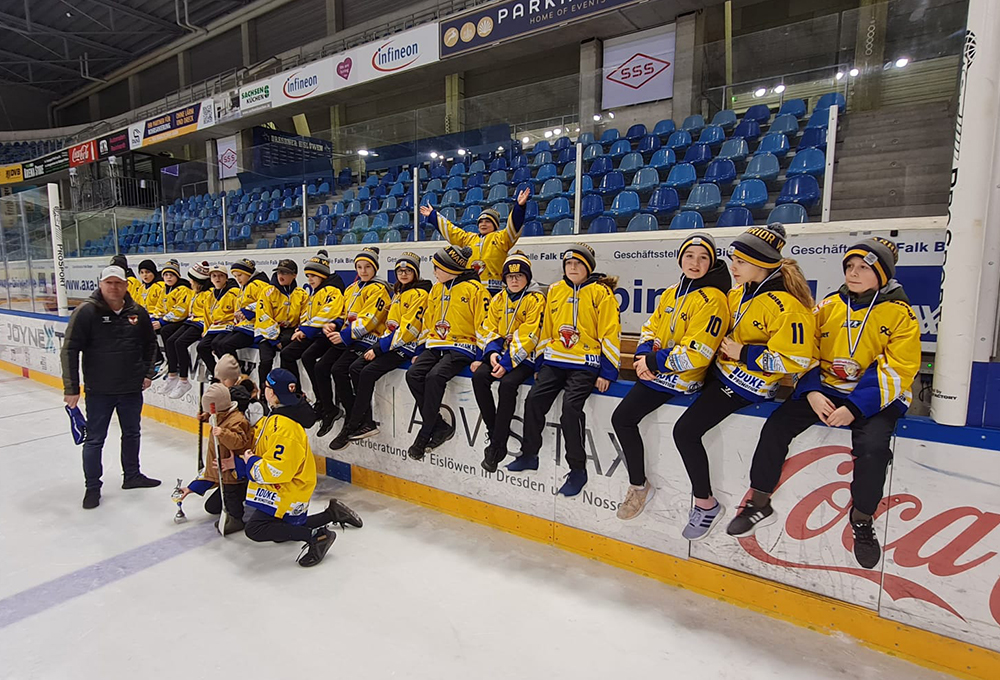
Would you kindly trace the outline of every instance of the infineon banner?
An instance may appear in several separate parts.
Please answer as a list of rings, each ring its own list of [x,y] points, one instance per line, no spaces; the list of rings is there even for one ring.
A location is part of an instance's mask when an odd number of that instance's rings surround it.
[[[676,39],[675,24],[670,24],[604,42],[602,108],[606,110],[636,104],[672,98]]]
[[[521,37],[531,33],[556,27],[571,21],[593,16],[631,4],[638,0],[525,0],[494,3],[445,20],[440,23],[441,57],[445,58],[480,48],[495,43]]]

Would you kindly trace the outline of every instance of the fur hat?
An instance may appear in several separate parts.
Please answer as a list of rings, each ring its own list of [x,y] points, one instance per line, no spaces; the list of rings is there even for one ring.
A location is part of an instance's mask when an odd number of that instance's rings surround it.
[[[780,266],[782,258],[781,252],[786,242],[786,232],[784,226],[780,223],[775,222],[763,227],[751,227],[733,241],[734,254],[739,254],[740,258],[759,267],[770,270],[776,269]]]
[[[220,381],[234,381],[238,380],[241,374],[241,369],[236,359],[230,354],[226,354],[218,360],[213,377]]]
[[[872,237],[863,240],[852,246],[845,254],[843,260],[843,266],[846,272],[848,258],[860,256],[874,271],[879,281],[879,288],[884,287],[889,281],[895,277],[895,270],[898,259],[898,247],[894,242],[878,237]]]
[[[529,285],[532,279],[531,261],[523,251],[518,250],[510,254],[504,262],[502,272],[503,278],[505,282],[507,274],[522,274],[526,276]]]
[[[693,246],[701,246],[708,252],[710,259],[710,270],[716,263],[716,245],[712,236],[704,232],[698,232],[692,234],[682,243],[678,252],[678,261],[682,260],[683,256],[688,249]]]
[[[472,249],[466,246],[458,247],[452,245],[448,245],[435,253],[432,257],[432,261],[435,267],[439,268],[446,272],[456,275],[462,274],[467,268],[469,260],[472,255]]]
[[[564,266],[566,261],[574,259],[580,261],[586,266],[588,274],[592,274],[596,267],[596,257],[594,249],[589,245],[585,243],[572,243],[564,253],[563,258]]]
[[[355,265],[360,261],[365,260],[371,263],[377,273],[379,266],[379,247],[371,246],[363,249],[354,259]]]
[[[329,276],[331,272],[328,251],[324,250],[319,250],[315,256],[311,258],[305,263],[304,268],[305,273],[312,274],[325,278]]]
[[[231,409],[233,402],[231,398],[229,389],[220,383],[216,383],[206,387],[205,391],[202,397],[202,409],[206,412],[210,413],[214,404],[216,413],[223,413]]]

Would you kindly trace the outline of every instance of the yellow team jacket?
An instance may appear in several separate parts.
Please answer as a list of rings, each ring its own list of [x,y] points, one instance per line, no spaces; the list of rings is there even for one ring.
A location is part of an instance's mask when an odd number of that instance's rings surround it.
[[[174,287],[166,291],[162,305],[163,312],[161,320],[164,323],[175,323],[185,321],[190,314],[192,301],[194,297],[194,293],[189,283],[184,279],[180,279]]]
[[[266,276],[261,272],[256,272],[244,287],[239,288],[238,294],[237,309],[243,313],[243,320],[235,322],[233,329],[251,335],[255,335],[257,308],[260,300],[265,294],[271,285]]]
[[[420,341],[426,349],[447,350],[456,350],[475,360],[478,352],[477,333],[487,313],[490,302],[490,294],[480,281],[475,271],[468,270],[446,284],[435,283],[428,296]]]
[[[344,325],[339,331],[345,346],[350,346],[355,342],[369,348],[376,343],[384,332],[391,299],[389,286],[385,282],[375,279],[365,282],[358,279],[344,291]]]
[[[491,300],[489,309],[481,327],[477,339],[479,348],[478,359],[483,361],[491,353],[498,353],[499,361],[506,371],[510,371],[523,363],[533,367],[535,349],[538,343],[545,309],[545,297],[538,285],[533,283],[513,296],[506,287]]]
[[[547,297],[547,303],[536,353],[542,352],[535,365],[549,364],[560,368],[589,370],[598,373],[599,377],[613,381],[617,379],[620,366],[621,323],[617,299],[609,287],[599,282],[603,275],[595,273],[577,287],[564,278],[550,286]]]
[[[163,299],[166,287],[162,280],[157,280],[148,285],[140,281],[139,286],[137,290],[138,296],[134,298],[137,303],[146,309],[151,319],[158,319],[162,316],[163,310]]]
[[[259,421],[254,429],[253,455],[246,463],[237,458],[237,474],[249,480],[246,497],[246,504],[295,526],[305,523],[310,501],[317,479],[315,463],[304,426],[307,422],[310,427],[316,420],[309,403],[302,399],[297,405],[276,407],[271,415]]]
[[[213,289],[210,288],[193,295],[190,308],[190,313],[185,322],[196,327],[204,332],[209,311],[215,300]]]
[[[796,397],[804,396],[812,391],[820,391],[847,399],[847,406],[856,417],[870,418],[890,406],[906,411],[912,399],[910,387],[919,369],[921,358],[920,327],[917,319],[901,287],[882,289],[868,313],[872,295],[850,296],[845,287],[824,299],[816,308],[817,328],[815,339],[819,365],[804,376],[797,386]],[[848,337],[848,305],[850,305],[850,344]],[[856,343],[853,355],[850,350],[851,343]]]
[[[483,236],[478,233],[470,233],[452,223],[445,217],[436,211],[430,216],[430,220],[436,220],[436,226],[442,237],[453,245],[470,247],[473,251],[468,266],[477,272],[481,281],[492,294],[498,293],[503,287],[502,275],[503,265],[511,249],[519,238],[524,220],[524,208],[515,203],[508,217],[505,228]]]
[[[257,303],[254,325],[254,335],[257,340],[267,340],[273,344],[277,343],[282,328],[293,328],[298,326],[309,297],[305,290],[297,286],[294,282],[287,288],[281,287],[275,275]]]
[[[140,288],[144,288],[144,284],[133,274],[126,273],[127,292],[138,304],[141,298]]]
[[[235,281],[230,279],[222,289],[211,289],[212,298],[208,299],[207,327],[205,335],[231,331],[234,323],[234,315],[239,297],[239,287]]]
[[[417,280],[407,285],[392,298],[385,324],[386,330],[379,339],[377,352],[383,354],[394,351],[406,357],[412,358],[419,352],[418,341],[421,335],[427,299],[431,288],[431,282],[424,280]]]
[[[729,335],[737,342],[746,346],[739,360],[730,360],[719,354],[716,358],[716,367],[724,382],[742,396],[751,401],[760,401],[773,398],[783,375],[799,376],[813,366],[815,322],[812,312],[785,290],[781,278],[775,278],[752,290],[747,289],[747,285],[739,286],[729,291]]]
[[[658,391],[691,394],[701,389],[705,375],[709,368],[728,327],[729,310],[727,292],[731,286],[731,280],[725,263],[719,261],[703,278],[693,281],[685,277],[662,293],[656,309],[641,329],[639,344],[634,355],[647,357],[647,366],[654,374],[654,380],[640,380],[647,386]]]
[[[315,338],[322,332],[322,328],[328,323],[336,323],[342,319],[344,312],[344,298],[341,290],[327,278],[308,298],[302,312],[299,328],[308,338]]]

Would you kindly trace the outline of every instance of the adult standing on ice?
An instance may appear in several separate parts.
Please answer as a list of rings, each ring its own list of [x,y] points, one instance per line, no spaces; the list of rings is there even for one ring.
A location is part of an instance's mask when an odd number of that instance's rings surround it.
[[[140,422],[143,403],[142,391],[150,386],[154,370],[153,362],[156,341],[149,315],[127,292],[126,272],[120,267],[111,265],[102,270],[98,290],[75,309],[68,324],[61,352],[65,404],[75,408],[80,398],[80,354],[83,354],[83,369],[86,398],[87,433],[83,451],[83,464],[86,486],[83,507],[89,509],[99,506],[102,471],[102,452],[112,415],[116,410],[122,431],[121,460],[124,476],[123,489],[156,487],[161,482],[142,475],[139,468]]]

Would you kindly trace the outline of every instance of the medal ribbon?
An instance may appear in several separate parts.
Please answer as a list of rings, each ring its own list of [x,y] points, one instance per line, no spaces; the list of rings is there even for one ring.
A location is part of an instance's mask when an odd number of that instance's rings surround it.
[[[682,296],[677,301],[675,293],[675,306],[670,318],[670,325],[671,341],[677,322],[678,314],[682,307],[688,293],[693,282],[690,278]],[[680,287],[680,282],[678,285],[678,291]]]
[[[860,342],[863,332],[878,296],[878,291],[876,291],[863,319],[856,338],[852,342],[851,333],[851,324],[852,320],[851,315],[852,311],[849,298],[845,300],[847,321],[846,322],[848,341],[849,354],[852,359]]]
[[[746,285],[742,287],[740,302],[739,302],[733,326],[734,332],[740,322],[748,310],[753,300],[760,292],[764,285],[776,275],[781,272],[781,267],[778,267],[759,284],[755,292],[746,303],[746,308],[744,308],[744,298],[746,291]]]

